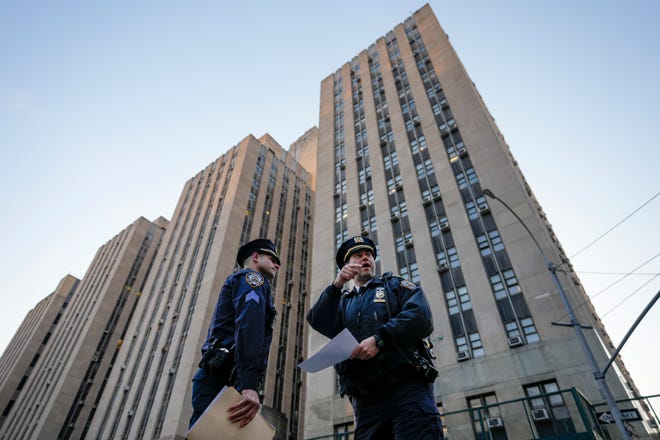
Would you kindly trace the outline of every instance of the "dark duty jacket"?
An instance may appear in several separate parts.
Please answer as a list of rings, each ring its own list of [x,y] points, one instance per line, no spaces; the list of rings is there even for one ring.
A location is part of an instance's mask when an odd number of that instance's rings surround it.
[[[386,272],[382,278],[374,278],[358,293],[355,288],[351,291],[343,291],[331,284],[324,291],[306,317],[313,329],[331,339],[347,327],[359,342],[377,333],[386,344],[374,358],[366,361],[360,360],[347,360],[335,366],[340,377],[341,393],[351,395],[368,393],[372,390],[401,382],[412,376],[410,362],[414,346],[433,331],[432,314],[423,290],[415,284]]]
[[[248,269],[243,269],[232,274],[226,279],[219,296],[209,328],[206,342],[202,347],[202,354],[207,350],[213,340],[217,339],[220,346],[232,350],[236,377],[235,385],[237,390],[250,389],[257,390],[265,372],[272,338],[275,309],[268,279],[259,272]]]

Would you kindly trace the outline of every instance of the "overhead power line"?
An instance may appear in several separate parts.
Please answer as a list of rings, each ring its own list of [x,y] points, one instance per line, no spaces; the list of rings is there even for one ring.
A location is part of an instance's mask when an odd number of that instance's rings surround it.
[[[641,268],[655,259],[659,256],[660,256],[660,253],[657,253],[657,254],[637,267],[631,271],[627,273],[597,293],[591,297],[592,300],[609,289]]]
[[[644,272],[644,273],[639,272],[631,273],[627,274],[623,272],[609,272],[589,271],[575,271],[575,273],[580,274],[586,274],[609,275],[614,275],[647,276],[655,276],[660,275],[659,273],[648,273]],[[566,273],[568,271],[561,271]]]
[[[594,240],[581,249],[576,253],[569,258],[573,258],[585,250],[590,247],[616,228],[627,220],[644,207],[660,195],[660,191],[628,215],[623,219],[609,229]]]
[[[603,318],[623,304],[626,301],[643,288],[652,282],[658,275],[656,275],[630,294],[620,302],[617,304],[612,308],[601,316],[601,320]]]
[[[652,257],[629,272],[625,274],[621,277],[603,289],[583,302],[576,306],[576,309],[578,309],[584,305],[589,301],[594,299],[612,287],[620,282],[627,277],[631,275],[641,268],[643,267],[658,257],[660,253],[658,253]],[[555,321],[560,321],[568,316],[568,314],[564,314],[563,316]],[[654,276],[651,280],[656,278],[659,274],[651,274]]]

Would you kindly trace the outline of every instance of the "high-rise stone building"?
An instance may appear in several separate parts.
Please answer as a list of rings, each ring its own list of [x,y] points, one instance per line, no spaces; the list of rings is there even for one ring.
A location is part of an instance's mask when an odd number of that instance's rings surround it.
[[[320,127],[310,129],[286,151],[268,135],[247,137],[185,183],[171,222],[138,220],[100,249],[81,283],[69,276],[29,314],[0,360],[0,438],[184,439],[191,413],[191,383],[220,287],[234,269],[238,246],[256,237],[269,237],[277,244],[283,264],[272,287],[278,313],[266,377],[263,413],[277,426],[277,439],[305,439],[353,430],[351,405],[339,396],[333,369],[303,376],[296,364],[327,341],[304,322],[307,307],[336,276],[334,254],[340,243],[351,235],[368,234],[379,244],[378,272],[393,271],[423,286],[431,303],[435,324],[433,336],[440,375],[435,384],[435,395],[451,438],[529,438],[586,430],[590,422],[579,417],[577,393],[547,394],[552,391],[575,388],[593,403],[601,401],[592,372],[571,329],[551,325],[551,321],[567,321],[565,310],[541,255],[521,224],[502,206],[485,198],[483,188],[490,188],[517,212],[551,259],[561,265],[560,279],[581,322],[594,327],[586,334],[600,366],[604,364],[613,346],[496,125],[428,4],[321,82]],[[620,359],[607,377],[616,398],[625,399],[638,393]],[[635,421],[634,426],[642,437],[647,426]],[[654,418],[640,407],[645,421]]]
[[[33,341],[27,342],[24,348],[25,354],[35,352],[23,375],[18,374],[18,362],[14,367],[13,377],[23,377],[11,398],[13,402],[5,410],[0,428],[0,439],[14,440],[23,439],[53,439],[80,438],[85,435],[87,425],[97,405],[132,315],[167,221],[161,218],[153,222],[140,218],[100,247],[80,283],[73,277],[65,277],[54,294],[36,307],[46,307],[44,312],[36,312],[40,319],[34,324],[23,324],[30,330]],[[35,351],[34,346],[37,342],[41,345]]]
[[[443,420],[452,439],[485,438],[514,439],[588,431],[593,420],[584,423],[571,396],[564,393],[506,405],[486,407],[476,413],[464,410],[576,387],[592,402],[602,402],[590,367],[572,328],[553,326],[552,321],[567,321],[565,309],[544,260],[525,229],[503,206],[486,198],[482,189],[489,188],[516,211],[540,243],[544,253],[557,263],[564,262],[560,278],[581,323],[594,326],[586,335],[601,367],[609,358],[602,346],[613,346],[497,126],[428,4],[424,6],[322,81],[320,103],[311,297],[312,304],[336,275],[334,255],[340,243],[351,236],[367,234],[378,243],[377,272],[393,271],[423,286],[432,307],[436,327],[432,335],[440,374],[435,384],[435,395],[442,413],[454,413]],[[339,397],[333,368],[307,375],[305,439],[353,430],[352,410],[347,400]],[[621,361],[617,362],[619,376],[611,370],[607,380],[618,400],[638,393]],[[312,330],[309,351],[314,354],[327,340]]]
[[[310,279],[309,254],[312,245],[311,228],[313,200],[312,176],[267,134],[258,139],[250,135],[186,182],[150,274],[143,291],[143,298],[132,321],[87,434],[88,439],[184,439],[191,414],[191,381],[200,359],[200,348],[206,337],[209,323],[223,282],[236,268],[235,260],[239,245],[258,237],[270,237],[277,246],[282,264],[273,284],[273,292],[277,313],[266,378],[263,412],[278,428],[278,439],[297,439],[302,429],[303,389],[302,372],[295,366],[306,354],[306,328],[304,319]],[[317,147],[314,129],[294,144],[295,154],[306,156]]]
[[[66,275],[59,283],[55,291],[42,300],[28,313],[0,358],[0,407],[2,411],[0,418],[0,427],[11,410],[28,380],[62,316],[69,301],[79,284],[80,280],[70,275]]]

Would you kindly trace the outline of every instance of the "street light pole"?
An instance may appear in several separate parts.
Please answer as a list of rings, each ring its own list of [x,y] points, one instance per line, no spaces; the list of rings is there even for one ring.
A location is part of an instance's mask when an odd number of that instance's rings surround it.
[[[607,403],[617,426],[624,440],[632,440],[630,435],[623,422],[623,418],[615,399],[610,389],[605,380],[605,375],[599,368],[597,362],[585,336],[582,327],[576,318],[575,314],[566,294],[560,282],[556,273],[557,268],[547,257],[535,237],[522,219],[507,204],[488,189],[483,189],[483,194],[490,198],[498,201],[511,213],[524,228],[532,239],[539,252],[543,258],[547,268],[551,275],[570,319],[570,325],[574,327],[577,338],[588,361],[592,369],[595,381],[597,381],[600,393]]]
[[[606,374],[609,368],[612,364],[625,344],[632,333],[636,328],[641,321],[650,310],[653,306],[660,296],[660,291],[658,291],[636,320],[622,340],[610,358],[608,362],[602,371],[603,376]]]

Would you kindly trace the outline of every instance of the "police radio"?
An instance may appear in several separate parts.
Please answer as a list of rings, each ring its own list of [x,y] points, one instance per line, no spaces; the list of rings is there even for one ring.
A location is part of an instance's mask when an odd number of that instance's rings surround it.
[[[421,342],[421,354],[419,349],[413,352],[414,360],[413,366],[420,373],[422,377],[430,383],[433,383],[439,374],[433,362],[434,357],[432,351],[433,344],[429,338],[424,338]]]

